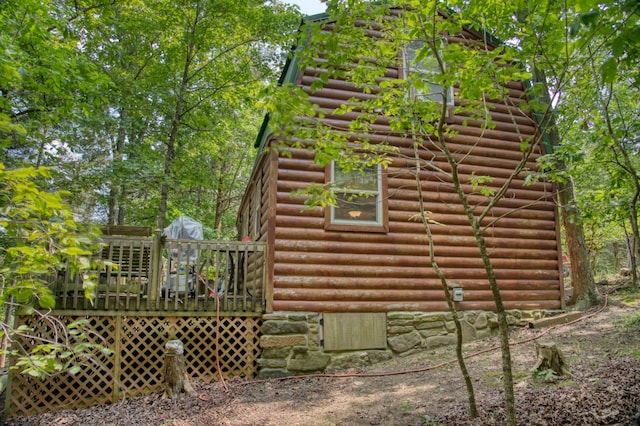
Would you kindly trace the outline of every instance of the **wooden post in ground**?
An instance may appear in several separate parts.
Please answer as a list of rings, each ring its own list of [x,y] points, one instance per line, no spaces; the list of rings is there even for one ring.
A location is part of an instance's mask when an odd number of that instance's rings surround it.
[[[154,310],[158,308],[158,303],[161,285],[161,279],[162,257],[163,245],[162,234],[163,230],[157,229],[155,232],[151,254],[151,271],[147,295],[148,305],[151,310]]]
[[[191,385],[186,369],[184,358],[184,352],[183,343],[179,340],[169,340],[165,345],[165,370],[164,374],[165,390],[164,397],[175,398],[183,391],[190,396],[194,395],[195,391]]]

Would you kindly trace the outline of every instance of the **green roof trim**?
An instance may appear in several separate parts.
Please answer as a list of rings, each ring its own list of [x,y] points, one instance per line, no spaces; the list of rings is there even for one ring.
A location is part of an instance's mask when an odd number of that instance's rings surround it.
[[[331,17],[325,12],[321,13],[312,15],[308,15],[302,18],[303,23],[310,22],[315,22],[329,19]]]
[[[282,72],[276,85],[281,86],[288,83],[294,83],[297,77],[299,60],[296,54],[297,44],[292,47],[292,48],[290,53],[287,58]],[[268,137],[271,133],[269,126],[269,114],[267,113],[264,118],[258,134],[254,143],[254,147],[258,149],[261,153]],[[308,23],[318,22],[329,19],[329,15],[325,13],[322,13],[303,17],[301,21],[300,28],[301,28]]]

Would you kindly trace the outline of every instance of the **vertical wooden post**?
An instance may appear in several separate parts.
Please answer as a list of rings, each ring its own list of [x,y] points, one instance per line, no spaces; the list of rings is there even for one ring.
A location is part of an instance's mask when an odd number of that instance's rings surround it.
[[[9,417],[11,406],[12,400],[13,374],[21,374],[16,371],[8,370],[7,381],[5,391],[5,397],[4,414],[5,418]],[[13,306],[14,298],[13,294],[10,298],[10,303],[6,306],[7,311],[6,316],[7,321],[7,325],[14,330],[18,322],[17,315]],[[10,367],[13,363],[13,358],[10,354],[7,360],[7,363]],[[15,285],[15,279],[14,282]]]
[[[114,350],[113,373],[113,388],[112,403],[117,403],[120,396],[120,380],[122,356],[122,326],[123,318],[121,313],[118,313],[115,317],[115,326],[114,345],[113,352]]]
[[[7,333],[4,333],[2,338],[1,345],[2,354],[0,356],[0,368],[4,368],[6,365],[6,351],[8,346],[8,342],[9,342]],[[4,317],[5,324],[12,324],[12,319],[13,311],[12,307],[14,302],[14,297],[12,294],[9,299],[9,303],[6,306],[5,319]]]
[[[163,244],[162,235],[163,230],[159,229],[156,229],[151,254],[151,273],[147,297],[149,309],[154,310],[158,309],[158,301],[160,290],[161,273]]]

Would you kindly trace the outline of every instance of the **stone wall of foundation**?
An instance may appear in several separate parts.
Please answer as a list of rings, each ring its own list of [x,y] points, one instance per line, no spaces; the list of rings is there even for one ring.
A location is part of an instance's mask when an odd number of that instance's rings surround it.
[[[454,345],[456,341],[455,324],[452,313],[438,312],[434,313],[414,312],[390,312],[386,314],[387,349],[326,352],[322,349],[320,323],[321,314],[306,312],[275,312],[263,316],[263,327],[260,343],[262,354],[258,360],[259,378],[267,378],[335,371],[371,364],[392,358],[447,345]],[[458,312],[462,327],[463,341],[487,338],[497,333],[497,316],[494,312],[476,311]],[[515,310],[508,313],[509,326],[525,326],[531,321],[560,313],[545,311],[519,311]]]

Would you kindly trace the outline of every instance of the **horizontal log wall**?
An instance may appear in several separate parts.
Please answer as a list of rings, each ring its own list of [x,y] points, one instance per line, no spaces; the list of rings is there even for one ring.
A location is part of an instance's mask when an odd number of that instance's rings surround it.
[[[275,201],[272,196],[275,192],[275,185],[276,173],[271,173],[272,167],[272,154],[264,152],[258,158],[253,171],[252,177],[240,208],[238,227],[239,233],[248,236],[251,240],[266,243],[266,250],[248,258],[249,280],[265,282],[264,297],[265,308],[271,311],[273,290],[272,285],[273,256],[272,249],[273,231],[269,229],[275,218]]]
[[[276,166],[269,170],[275,188],[263,187],[263,205],[276,203],[269,238],[269,258],[272,268],[268,288],[272,288],[273,310],[299,310],[321,312],[365,312],[419,310],[434,311],[446,309],[441,283],[430,263],[428,241],[423,224],[413,218],[420,212],[412,141],[391,132],[388,117],[380,116],[371,126],[371,134],[350,136],[353,142],[364,139],[372,143],[388,143],[398,149],[384,175],[388,190],[388,233],[325,230],[325,213],[323,208],[304,209],[304,198],[290,195],[293,191],[325,182],[325,168],[314,163],[312,150],[288,147],[292,142],[309,145],[309,141],[292,139],[278,144],[288,155],[278,157]],[[505,195],[482,222],[487,245],[506,307],[510,309],[557,309],[562,307],[562,299],[557,222],[552,185],[543,181],[526,185],[524,171],[512,181]],[[490,200],[473,189],[471,181],[474,176],[490,176],[494,179],[484,185],[495,190],[506,182],[522,158],[521,143],[537,138],[537,125],[532,115],[517,108],[526,100],[524,83],[511,82],[505,85],[508,95],[506,101],[485,99],[494,127],[487,129],[482,121],[450,113],[446,123],[457,135],[447,137],[448,147],[458,162],[458,173],[475,212],[479,213]],[[464,287],[464,299],[457,308],[492,310],[495,306],[473,233],[451,181],[438,170],[451,171],[444,155],[426,142],[419,154],[422,165],[420,177],[425,206],[433,220],[442,225],[431,225],[437,262],[449,281]],[[322,89],[312,91],[310,85],[323,73],[327,73],[325,59],[319,59],[315,66],[298,75],[297,82],[324,114],[321,122],[348,132],[350,121],[357,117],[358,110],[333,116],[335,109],[355,98],[364,100],[376,98],[376,90],[364,93],[349,82],[330,77]],[[536,148],[524,167],[529,171],[538,170],[536,160],[544,153]],[[470,44],[474,34],[466,32],[449,40]],[[387,68],[384,78],[400,78],[400,68]]]

